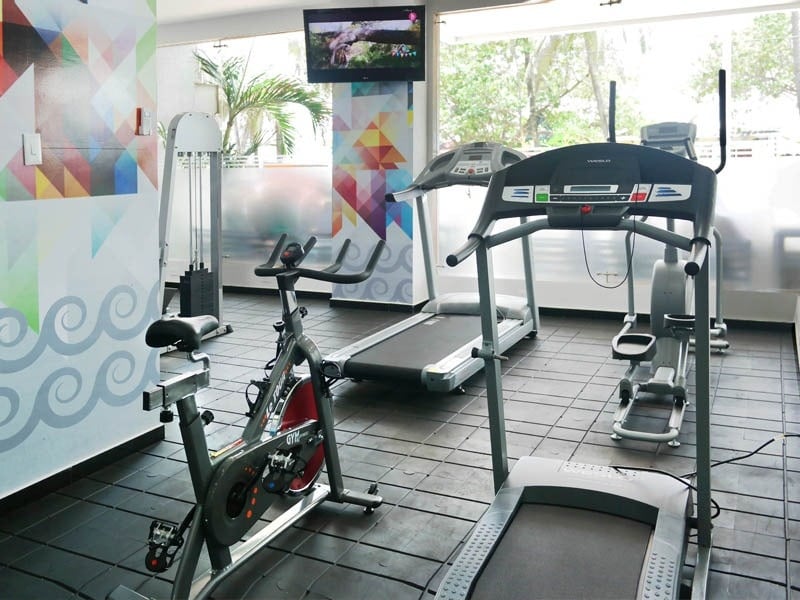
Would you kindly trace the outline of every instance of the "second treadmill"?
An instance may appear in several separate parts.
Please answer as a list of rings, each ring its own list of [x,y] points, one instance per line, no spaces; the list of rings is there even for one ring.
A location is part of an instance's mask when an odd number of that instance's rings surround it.
[[[333,353],[326,357],[324,369],[328,375],[355,379],[407,381],[417,383],[431,391],[448,392],[460,387],[467,379],[482,369],[484,361],[472,356],[472,349],[481,346],[480,306],[477,294],[463,293],[438,295],[436,269],[426,195],[427,191],[460,185],[486,187],[494,173],[525,158],[520,152],[497,143],[476,142],[457,147],[433,158],[407,189],[387,195],[387,201],[415,201],[418,220],[429,301],[424,305],[419,313]],[[526,336],[535,335],[538,325],[538,313],[533,294],[532,250],[525,240],[522,244],[526,297],[496,295],[500,352],[505,351]]]

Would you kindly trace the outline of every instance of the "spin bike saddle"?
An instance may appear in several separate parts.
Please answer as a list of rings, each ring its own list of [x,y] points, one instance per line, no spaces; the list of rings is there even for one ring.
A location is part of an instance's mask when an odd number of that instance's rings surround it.
[[[203,336],[219,327],[218,319],[210,314],[192,317],[171,317],[154,322],[147,329],[145,339],[147,345],[152,348],[162,348],[174,345],[180,350],[188,352],[199,350]]]

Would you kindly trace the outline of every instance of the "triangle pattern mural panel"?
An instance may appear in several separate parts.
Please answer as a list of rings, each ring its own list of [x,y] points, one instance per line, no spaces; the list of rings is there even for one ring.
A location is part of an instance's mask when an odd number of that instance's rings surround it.
[[[333,235],[339,233],[347,213],[357,215],[382,239],[386,239],[386,227],[390,224],[398,225],[410,238],[412,234],[411,212],[393,206],[387,207],[384,197],[387,192],[398,190],[410,183],[410,157],[405,156],[405,148],[411,147],[408,123],[408,93],[398,93],[398,89],[406,91],[401,85],[376,82],[350,84],[350,101],[340,102],[333,120],[333,164],[334,212]],[[347,204],[351,211],[342,210],[341,203]]]
[[[405,202],[394,203],[385,201],[386,194],[405,188],[411,183],[411,160],[413,152],[413,87],[405,82],[334,84],[333,151],[333,236],[351,239],[364,258],[378,239],[386,240],[387,247],[372,276],[364,283],[348,286],[334,285],[333,298],[342,298],[408,304],[413,303],[412,264],[411,260],[414,210],[412,204]]]
[[[12,123],[10,115],[24,115],[35,107],[33,122],[24,123],[25,131],[37,131],[42,135],[43,163],[34,170],[21,164],[15,149],[0,147],[0,181],[6,182],[1,200],[51,199],[136,193],[140,168],[151,182],[157,183],[156,136],[135,136],[137,107],[154,110],[154,48],[155,28],[151,14],[142,18],[114,9],[113,5],[89,5],[53,0],[0,0],[0,28],[0,127],[12,126],[12,131],[24,126]],[[34,81],[24,85],[19,93],[10,93],[29,76]],[[17,195],[11,193],[20,190],[27,192]]]

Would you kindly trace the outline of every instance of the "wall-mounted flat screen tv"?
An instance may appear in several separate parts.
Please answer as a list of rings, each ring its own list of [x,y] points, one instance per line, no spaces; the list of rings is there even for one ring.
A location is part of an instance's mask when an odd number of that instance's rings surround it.
[[[306,49],[308,81],[312,83],[372,81],[407,81],[424,80],[425,74],[425,15],[424,6],[393,6],[337,9],[309,9],[303,11]]]

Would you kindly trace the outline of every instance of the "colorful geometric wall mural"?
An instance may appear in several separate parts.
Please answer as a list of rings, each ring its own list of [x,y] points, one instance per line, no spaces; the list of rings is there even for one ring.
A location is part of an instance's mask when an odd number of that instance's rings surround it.
[[[0,94],[4,98],[0,123],[14,114],[26,117],[14,127],[15,133],[41,133],[43,163],[30,170],[23,163],[21,137],[5,136],[0,153],[0,200],[50,199],[136,193],[139,168],[156,186],[157,178],[156,136],[136,136],[137,109],[155,110],[155,90],[151,82],[155,49],[156,22],[143,34],[137,30],[137,21],[123,18],[125,9],[74,2],[53,2],[45,0],[1,0],[2,39],[0,45]],[[155,0],[149,0],[148,5],[155,15]]]
[[[105,7],[53,0],[0,0],[0,128],[0,200],[15,201],[89,197],[137,193],[139,172],[157,186],[157,136],[135,136],[138,109],[155,110],[155,0],[136,1],[145,9],[137,20],[121,3]],[[36,230],[8,224],[9,276],[0,288],[0,301],[21,309],[33,331],[38,331],[39,321]],[[98,207],[92,216],[93,252],[100,247],[126,209]],[[42,165],[24,165],[21,134],[39,132],[42,142]]]
[[[157,135],[135,135],[138,108],[155,111],[156,0],[112,0],[83,2],[60,0],[0,0],[0,375],[0,460],[5,466],[0,485],[0,498],[103,452],[154,428],[152,417],[138,408],[142,390],[158,378],[158,355],[144,344],[144,330],[158,316]],[[42,165],[25,165],[23,159],[22,136],[36,131],[42,136]]]
[[[413,206],[406,202],[394,203],[385,201],[386,193],[406,188],[411,182],[411,156],[413,148],[413,99],[412,84],[404,82],[371,82],[333,85],[333,238],[351,238],[360,250],[362,261],[377,239],[387,240],[387,249],[373,276],[363,284],[348,286],[334,285],[333,297],[410,304],[412,300],[412,270]]]

